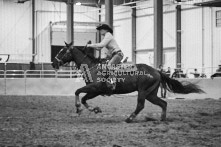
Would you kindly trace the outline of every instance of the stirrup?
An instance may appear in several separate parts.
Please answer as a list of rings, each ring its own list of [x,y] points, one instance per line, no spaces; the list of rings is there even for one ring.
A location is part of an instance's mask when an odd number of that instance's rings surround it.
[[[110,81],[107,81],[111,84],[114,84],[115,83],[113,79],[114,78],[110,78]]]
[[[110,80],[107,81],[107,87],[111,89],[111,90],[115,90],[116,86],[116,82],[114,82],[114,81],[111,77]]]

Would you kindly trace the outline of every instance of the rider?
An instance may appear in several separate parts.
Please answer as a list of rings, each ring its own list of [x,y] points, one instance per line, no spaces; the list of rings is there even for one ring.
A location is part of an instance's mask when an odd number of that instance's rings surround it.
[[[107,66],[110,71],[114,71],[115,70],[113,65],[119,64],[123,58],[123,54],[119,46],[113,36],[113,31],[111,27],[106,24],[102,24],[96,28],[96,29],[101,32],[99,33],[103,36],[103,40],[99,43],[92,44],[88,44],[87,47],[91,47],[96,49],[99,50],[105,47],[107,48],[109,53],[107,53],[111,55],[111,57],[110,61],[109,61]],[[106,82],[108,83],[107,86],[113,90],[115,89],[116,85],[116,80],[113,73],[109,75],[110,81]]]

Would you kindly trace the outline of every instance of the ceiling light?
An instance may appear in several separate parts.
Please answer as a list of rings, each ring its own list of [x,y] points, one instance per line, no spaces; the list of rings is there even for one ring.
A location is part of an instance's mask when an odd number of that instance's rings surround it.
[[[77,2],[76,5],[80,6],[81,4],[81,2]]]

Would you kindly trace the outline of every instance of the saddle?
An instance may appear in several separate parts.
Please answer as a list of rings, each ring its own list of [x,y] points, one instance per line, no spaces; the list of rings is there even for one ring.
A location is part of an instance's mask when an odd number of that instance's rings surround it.
[[[116,71],[122,72],[126,72],[137,71],[137,69],[136,65],[129,63],[127,63],[128,57],[126,57],[126,58],[122,60],[119,64],[115,65],[113,65],[113,69],[116,69],[113,71],[118,72]],[[109,60],[110,59],[104,58],[99,60],[101,61],[100,62],[98,66],[101,67],[99,68],[103,70],[101,71],[109,71],[109,69],[107,67]]]

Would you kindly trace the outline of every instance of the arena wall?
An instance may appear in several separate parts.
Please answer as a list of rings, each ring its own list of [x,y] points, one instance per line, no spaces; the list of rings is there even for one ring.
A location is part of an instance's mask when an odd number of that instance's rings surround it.
[[[34,78],[24,78],[20,79],[19,78],[15,79],[0,79],[0,95],[74,95],[74,92],[79,88],[83,87],[85,84],[83,80],[84,79],[76,78],[44,78],[40,79]],[[172,98],[178,98],[195,99],[212,98],[217,99],[221,98],[221,93],[220,89],[221,85],[221,78],[214,78],[213,80],[211,79],[180,79],[181,81],[183,80],[198,84],[205,92],[205,94],[189,94],[185,95],[169,93],[168,92],[167,97]],[[129,95],[137,95],[137,92],[134,92]],[[159,92],[159,97],[160,95],[160,90]],[[126,96],[128,95],[123,95]]]
[[[15,78],[13,79],[0,79],[0,84],[1,88],[0,90],[0,94],[5,95],[73,95],[76,90],[81,87],[85,85],[83,79],[77,78],[41,78]]]

